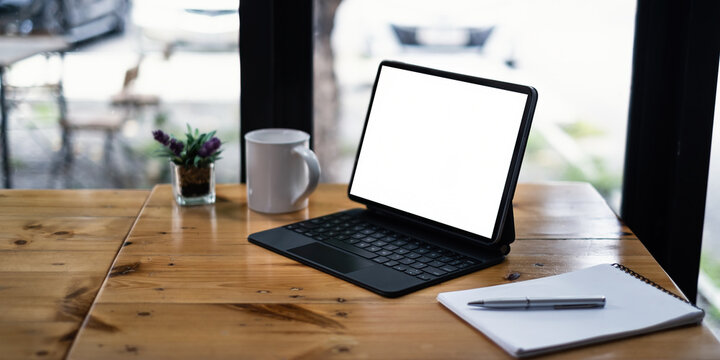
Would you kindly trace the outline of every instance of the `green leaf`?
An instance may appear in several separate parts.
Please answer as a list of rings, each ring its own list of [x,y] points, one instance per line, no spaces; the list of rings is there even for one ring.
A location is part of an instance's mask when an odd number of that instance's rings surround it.
[[[207,135],[209,134],[203,134],[199,137],[198,142],[198,146],[200,147],[206,142],[208,138]]]

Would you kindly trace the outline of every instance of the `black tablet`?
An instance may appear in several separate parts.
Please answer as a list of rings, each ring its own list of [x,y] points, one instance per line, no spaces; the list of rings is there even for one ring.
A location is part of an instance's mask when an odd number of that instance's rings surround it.
[[[385,60],[379,66],[348,191],[349,198],[373,209],[421,223],[487,246],[495,246],[502,241],[506,221],[511,214],[513,197],[537,99],[537,91],[532,87],[460,74]]]

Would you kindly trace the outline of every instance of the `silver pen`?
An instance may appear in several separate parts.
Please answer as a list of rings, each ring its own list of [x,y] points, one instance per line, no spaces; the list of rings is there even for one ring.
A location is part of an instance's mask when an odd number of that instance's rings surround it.
[[[579,309],[605,307],[605,296],[589,296],[587,297],[527,297],[505,298],[493,298],[485,299],[469,302],[468,305],[492,309],[549,309]]]

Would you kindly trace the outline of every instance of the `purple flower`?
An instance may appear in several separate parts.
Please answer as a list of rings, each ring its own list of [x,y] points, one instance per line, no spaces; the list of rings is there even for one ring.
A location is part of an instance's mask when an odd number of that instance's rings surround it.
[[[202,145],[201,149],[199,149],[198,154],[198,155],[202,157],[206,157],[210,156],[214,153],[219,149],[221,145],[221,141],[216,137],[213,137]]]
[[[152,132],[154,139],[159,142],[166,146],[169,144],[170,140],[169,134],[165,134],[162,130],[156,130]]]
[[[177,156],[181,156],[180,155],[184,147],[184,144],[180,141],[177,140],[173,138],[169,140],[169,147],[172,152]]]

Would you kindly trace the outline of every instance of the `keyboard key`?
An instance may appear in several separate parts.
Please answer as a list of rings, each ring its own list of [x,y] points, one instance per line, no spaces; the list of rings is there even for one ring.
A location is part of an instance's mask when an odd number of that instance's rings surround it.
[[[391,260],[392,261],[385,262],[384,265],[391,267],[395,266],[399,264],[397,261]]]
[[[415,261],[411,259],[406,258],[398,261],[400,262],[400,263],[405,265],[409,265],[410,264],[415,263]]]
[[[354,238],[359,239],[363,239],[367,236],[366,235],[361,233],[357,233],[351,236]]]
[[[431,251],[427,250],[429,249],[421,248],[417,248],[413,251],[416,253],[421,254],[425,254]]]
[[[417,269],[421,269],[427,266],[426,264],[418,262],[411,264],[410,266]]]
[[[435,279],[435,277],[427,274],[425,273],[415,276],[418,278],[422,280],[428,281],[431,280]]]
[[[376,240],[378,241],[374,241],[372,244],[379,247],[382,247],[388,244],[387,242],[380,240]]]
[[[421,257],[421,255],[416,253],[410,253],[405,255],[406,257],[412,259],[416,259],[420,257]]]
[[[370,246],[370,244],[365,242],[361,242],[363,241],[360,242],[355,244],[354,245],[360,248],[365,248]]]
[[[435,252],[430,252],[424,255],[430,258],[434,258],[433,259],[437,258],[441,256],[440,254],[434,251]]]
[[[356,244],[360,242],[362,240],[351,238],[349,240],[348,238],[346,242],[350,244]]]
[[[366,235],[370,235],[375,233],[375,231],[370,229],[364,229],[366,230],[362,230],[361,233]]]
[[[335,246],[339,248],[366,258],[371,259],[377,256],[376,254],[364,250],[356,247],[334,239],[330,239],[324,243],[330,244]]]
[[[370,246],[365,248],[366,250],[372,252],[376,252],[383,249],[379,248],[381,247],[374,246]]]
[[[401,248],[398,249],[394,251],[394,252],[398,254],[403,255],[407,254],[411,251]]]
[[[435,276],[441,276],[445,274],[446,274],[446,272],[442,270],[438,269],[434,267],[429,266],[422,269],[424,271],[431,274]]]
[[[448,265],[446,265],[439,268],[442,270],[448,272],[453,272],[459,269],[456,268],[456,267]]]
[[[400,260],[404,258],[402,255],[394,254],[388,256],[386,255],[384,255],[393,260]],[[382,255],[381,252],[378,252],[378,254]]]
[[[422,257],[415,259],[417,261],[423,263],[428,263],[432,261],[432,259],[422,256],[424,257]]]
[[[433,261],[427,264],[430,266],[437,267],[439,267],[445,266],[445,263],[437,261]]]
[[[372,260],[378,263],[384,263],[389,261],[391,260],[385,257],[379,256],[372,259]]]
[[[444,257],[441,257],[437,259],[438,261],[447,263],[453,261],[453,258],[446,256],[442,256]]]
[[[469,265],[470,267],[470,265],[464,262],[462,262],[458,264],[455,266],[461,269],[467,268]]]
[[[410,244],[406,244],[408,245],[404,245],[403,248],[409,250],[414,250],[418,248],[418,246],[416,245]]]
[[[447,263],[450,265],[456,265],[461,263],[463,261],[459,260],[453,260]]]
[[[378,239],[383,238],[385,235],[379,232],[375,232],[377,233],[372,234],[371,237]]]
[[[422,271],[420,270],[410,268],[406,270],[405,269],[405,273],[415,276],[416,275],[422,274]]]
[[[379,250],[381,251],[377,251],[376,253],[381,256],[387,256],[393,254],[393,252],[386,250]],[[398,257],[402,258],[402,256],[396,255],[394,256],[400,256]],[[392,260],[396,260],[398,259],[394,259]],[[368,249],[369,251],[369,248]]]
[[[406,245],[407,243],[406,241],[402,240],[395,240],[397,241],[393,241],[392,244],[399,247],[402,246]]]
[[[403,265],[397,265],[392,268],[398,271],[403,271],[403,272],[407,270],[408,268],[407,266]]]

